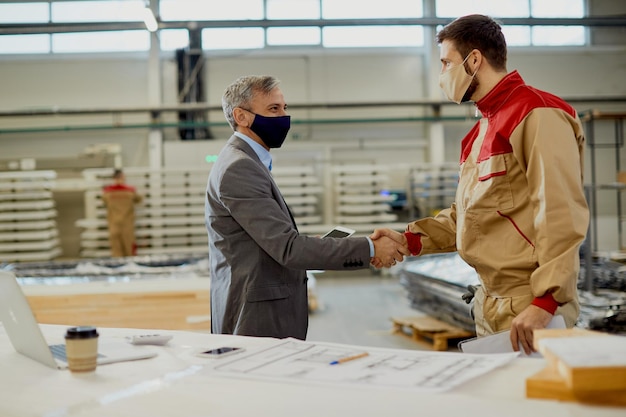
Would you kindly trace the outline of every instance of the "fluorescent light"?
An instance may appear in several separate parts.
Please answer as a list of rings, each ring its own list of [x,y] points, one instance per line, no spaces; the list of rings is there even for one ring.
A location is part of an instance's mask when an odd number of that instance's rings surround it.
[[[152,11],[149,7],[145,7],[147,8],[144,8],[143,16],[143,20],[146,27],[150,32],[155,32],[158,28],[158,24],[154,15]]]

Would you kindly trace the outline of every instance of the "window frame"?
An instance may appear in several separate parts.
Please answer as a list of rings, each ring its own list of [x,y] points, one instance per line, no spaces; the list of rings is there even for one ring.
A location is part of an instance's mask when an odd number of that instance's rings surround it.
[[[418,45],[398,45],[392,46],[378,45],[325,46],[324,39],[324,29],[354,21],[353,28],[372,26],[399,26],[393,23],[402,21],[402,25],[410,25],[412,21],[421,21],[425,23],[433,21],[447,21],[451,19],[440,16],[435,16],[431,18],[422,18],[424,3],[419,2],[420,12],[409,13],[409,17],[374,19],[342,19],[345,15],[341,15],[336,18],[324,19],[324,7],[326,0],[308,0],[309,9],[316,1],[319,5],[319,19],[305,19],[296,17],[292,19],[269,19],[230,21],[226,20],[193,22],[162,21],[161,26],[157,33],[161,31],[187,29],[189,34],[189,29],[195,25],[206,30],[209,23],[221,28],[228,28],[229,23],[233,29],[241,27],[261,29],[258,42],[252,42],[252,47],[242,49],[265,51],[275,51],[283,48],[287,52],[299,47],[299,52],[311,50],[333,50],[342,49],[346,51],[353,50],[379,52],[386,48],[426,49],[424,42],[428,31],[436,27],[434,23],[422,24],[413,24],[422,27],[423,35]],[[138,20],[125,20],[117,22],[107,22],[93,23],[93,19],[82,22],[52,22],[54,3],[74,3],[79,1],[57,0],[44,0],[31,2],[17,1],[3,4],[16,4],[21,6],[34,5],[40,8],[43,3],[48,5],[48,23],[42,25],[39,20],[33,23],[10,24],[5,26],[28,26],[33,32],[20,34],[16,36],[28,36],[32,34],[48,34],[50,38],[50,49],[46,52],[34,52],[33,55],[49,54],[56,55],[53,46],[55,34],[62,33],[63,26],[80,35],[79,27],[87,31],[97,31],[105,29],[112,32],[130,30],[142,30],[142,22]],[[273,28],[295,28],[301,26],[307,26],[320,28],[320,42],[299,44],[290,42],[268,42],[268,31]],[[583,27],[582,43],[566,44],[555,45],[543,42],[535,42],[533,33],[541,30],[532,30],[540,25],[537,23],[528,25],[518,25],[529,29],[529,43],[511,42],[510,48],[536,47],[541,48],[570,48],[591,47],[590,43],[589,27],[584,25],[571,25],[567,27]],[[282,2],[286,0],[246,0],[257,7],[262,3],[263,7],[262,17],[267,15],[268,2]],[[215,49],[202,47],[204,51],[218,54],[223,52],[236,51],[243,48],[227,48],[219,47]],[[62,52],[77,54],[86,53],[102,54],[119,52],[124,54],[125,50],[116,50],[99,51],[95,50],[91,52]],[[533,4],[540,4],[533,0],[528,0],[529,16],[522,16],[521,19],[533,19]],[[465,5],[466,0],[435,0],[437,5],[440,1],[450,3],[456,1]],[[171,48],[164,48],[160,42],[158,48],[163,52],[171,51]],[[583,11],[586,10],[588,0],[579,0],[582,4]],[[354,2],[358,3],[362,0],[340,0],[345,3]],[[410,0],[389,0],[399,4]],[[0,56],[5,56],[13,53],[0,51]],[[52,29],[48,32],[44,31],[46,26]],[[191,4],[196,0],[184,0]],[[168,4],[173,0],[162,0]],[[503,27],[510,26],[503,23]]]

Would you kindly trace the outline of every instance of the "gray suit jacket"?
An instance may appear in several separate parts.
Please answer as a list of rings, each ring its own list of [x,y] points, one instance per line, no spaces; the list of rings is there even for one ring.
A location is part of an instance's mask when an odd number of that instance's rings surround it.
[[[366,238],[319,238],[300,235],[284,200],[270,173],[250,146],[240,138],[232,136],[220,153],[209,174],[205,212],[205,219],[208,231],[211,289],[211,324],[213,333],[305,339],[308,326],[307,269],[347,270],[369,268],[369,245]]]

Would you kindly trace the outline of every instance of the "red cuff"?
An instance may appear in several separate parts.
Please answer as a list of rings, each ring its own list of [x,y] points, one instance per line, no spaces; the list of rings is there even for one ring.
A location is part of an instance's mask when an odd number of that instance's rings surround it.
[[[558,307],[559,307],[559,303],[556,301],[551,293],[547,293],[540,297],[535,297],[531,304],[541,308],[553,315]]]
[[[412,255],[418,255],[421,251],[422,247],[421,240],[421,235],[419,234],[414,234],[408,231],[404,233],[404,234],[407,240],[408,248]]]

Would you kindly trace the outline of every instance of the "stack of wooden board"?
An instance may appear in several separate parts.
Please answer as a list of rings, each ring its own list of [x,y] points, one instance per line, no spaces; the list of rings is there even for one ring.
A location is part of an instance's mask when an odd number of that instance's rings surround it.
[[[61,254],[60,241],[56,222],[57,212],[52,192],[56,179],[56,173],[52,171],[9,171],[0,173],[0,262],[45,261],[54,259]]]
[[[178,330],[194,330],[205,331],[210,330],[210,309],[209,292],[210,282],[207,277],[187,278],[177,278],[165,277],[152,279],[142,278],[117,282],[113,285],[107,281],[99,281],[61,285],[26,285],[22,287],[25,294],[38,322],[47,324],[90,325],[101,327],[113,327]]]
[[[528,398],[538,398],[599,404],[626,406],[626,337],[579,329],[549,329],[535,331],[534,342],[535,347],[544,357],[548,364],[546,368],[526,380],[526,394]]]

